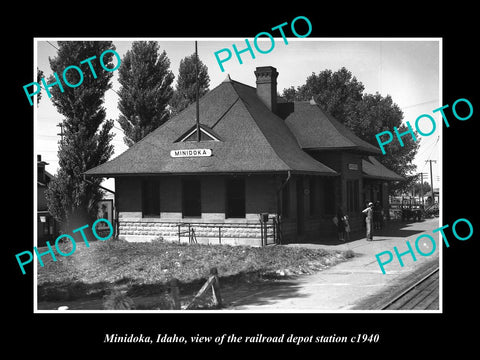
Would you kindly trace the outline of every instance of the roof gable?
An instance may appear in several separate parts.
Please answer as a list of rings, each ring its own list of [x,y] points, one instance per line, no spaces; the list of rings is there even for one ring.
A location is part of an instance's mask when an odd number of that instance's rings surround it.
[[[211,129],[204,125],[200,124],[199,123],[200,137],[200,141],[221,141],[220,136],[219,136]],[[198,141],[198,135],[197,126],[196,124],[193,126],[185,133],[178,139],[174,142],[194,141]]]
[[[321,171],[326,173],[337,174],[334,171],[311,157],[300,148],[297,140],[283,120],[269,110],[267,106],[257,97],[255,88],[233,81],[233,85],[242,100],[242,103],[248,111],[256,126],[275,153],[285,164],[288,169],[296,169],[302,171]]]
[[[255,88],[228,79],[203,96],[199,103],[199,116],[203,131],[222,141],[178,141],[189,137],[196,124],[196,105],[192,104],[114,159],[93,169],[88,170],[85,174],[101,176],[112,176],[134,174],[163,174],[257,172],[284,172],[288,171],[329,175],[337,175],[335,171],[315,160],[300,148],[295,138],[283,121],[266,107],[257,96]],[[170,155],[172,151],[183,149],[198,149],[207,148],[211,149],[212,156],[204,157],[190,157],[172,158]]]
[[[356,136],[352,131],[326,112],[321,109],[319,105],[314,102],[304,101],[302,102],[294,102],[294,110],[286,117],[285,122],[297,139],[301,147],[305,149],[326,150],[332,150],[349,149],[362,152],[369,154],[381,154],[379,149]]]
[[[394,181],[402,181],[406,179],[386,167],[381,163],[373,156],[369,156],[365,159],[362,159],[362,171],[365,177],[369,178]]]

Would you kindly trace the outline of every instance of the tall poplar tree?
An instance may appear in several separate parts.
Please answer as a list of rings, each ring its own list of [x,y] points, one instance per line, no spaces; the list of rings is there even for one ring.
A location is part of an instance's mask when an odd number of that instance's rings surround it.
[[[174,74],[169,70],[170,62],[165,51],[159,54],[159,44],[154,41],[137,41],[132,43],[132,47],[125,55],[119,70],[119,81],[121,85],[119,93],[120,100],[118,106],[121,113],[118,121],[124,132],[124,143],[130,147],[169,119],[169,114],[167,106],[173,94],[173,89],[171,85],[174,79]]]
[[[44,75],[43,71],[41,70],[37,67],[37,83],[41,84],[41,79]],[[41,90],[37,95],[37,107],[41,98]]]
[[[195,64],[196,58],[195,54],[193,54],[184,58],[180,61],[179,72],[175,91],[171,101],[172,110],[172,114],[177,114],[188,106],[196,101],[196,75]],[[198,73],[199,97],[201,97],[209,91],[209,84],[210,80],[207,66],[202,61],[198,59]]]
[[[86,225],[90,225],[97,213],[96,203],[102,198],[103,194],[99,187],[102,179],[95,178],[85,182],[83,176],[84,172],[105,162],[109,159],[113,151],[113,147],[110,143],[113,136],[110,132],[113,125],[113,120],[106,120],[106,112],[103,106],[105,92],[112,87],[110,80],[113,73],[102,68],[100,61],[101,54],[106,50],[115,49],[111,41],[58,41],[59,50],[56,57],[49,59],[51,68],[62,82],[63,93],[58,85],[52,85],[49,89],[52,95],[51,100],[59,113],[64,116],[63,123],[64,134],[59,146],[58,156],[59,160],[59,169],[55,177],[49,184],[46,194],[49,210],[57,220],[63,223],[64,231],[70,231],[75,228]],[[63,83],[62,75],[65,68],[73,65],[77,66],[83,71],[83,82],[78,71],[72,69],[66,73],[66,78],[69,84],[80,84],[75,87],[70,87]],[[105,66],[109,69],[114,69],[113,52],[106,52],[102,59]],[[80,64],[80,62],[93,56],[97,57],[90,62],[93,72],[88,63]],[[53,75],[48,78],[48,84],[54,84],[57,80]]]

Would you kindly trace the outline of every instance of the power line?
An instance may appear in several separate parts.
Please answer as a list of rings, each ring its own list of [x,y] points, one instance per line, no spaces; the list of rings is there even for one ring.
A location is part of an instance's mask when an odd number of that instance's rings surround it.
[[[58,52],[59,50],[56,46],[51,43],[49,42],[51,41],[46,41],[46,42],[56,49]]]
[[[436,144],[438,140],[435,141],[436,142],[431,142],[431,143],[427,145],[425,149],[423,149],[422,153],[426,153],[431,150],[435,145],[436,147]],[[438,139],[438,137],[436,138]]]
[[[60,127],[60,133],[57,133],[57,135],[60,135],[61,139],[62,142],[63,140],[64,134],[63,130],[64,124],[62,123],[60,123],[55,126]]]
[[[113,125],[113,127],[123,132],[123,129],[119,128],[115,125]]]
[[[405,109],[418,106],[426,104],[433,102],[437,102],[439,100],[437,99],[433,99],[435,100],[431,100],[420,103],[415,104],[403,107],[401,107],[401,109]]]
[[[427,147],[424,151],[423,149],[422,153],[426,153],[427,151],[432,150],[432,152],[434,148],[437,144],[439,140],[439,136],[438,135],[435,141],[436,142],[430,143],[429,147]],[[431,156],[431,153],[430,154]]]
[[[112,88],[109,89],[113,91],[113,92],[117,94],[117,96],[121,97],[120,96],[120,95],[117,91]]]
[[[437,138],[435,142],[432,147],[431,151],[424,165],[421,170],[422,172],[426,165],[426,163],[429,159],[430,160],[432,154],[439,140],[439,136],[437,136]]]
[[[433,179],[432,166],[432,162],[438,163],[437,162],[436,160],[426,160],[425,163],[429,162],[430,164],[430,180],[431,184],[432,198],[432,203],[434,203],[434,194]]]

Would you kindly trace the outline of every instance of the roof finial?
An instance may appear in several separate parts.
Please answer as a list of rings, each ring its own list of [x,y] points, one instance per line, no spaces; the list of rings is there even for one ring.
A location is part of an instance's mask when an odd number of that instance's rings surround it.
[[[231,82],[231,79],[229,74],[227,74],[227,77],[221,82]]]
[[[314,99],[313,94],[312,96],[309,102],[310,102],[310,105],[316,105],[316,103]]]

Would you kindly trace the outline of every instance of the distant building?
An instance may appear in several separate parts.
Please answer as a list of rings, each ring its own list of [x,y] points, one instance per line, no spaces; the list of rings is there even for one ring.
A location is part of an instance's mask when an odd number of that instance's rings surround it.
[[[41,155],[37,155],[37,240],[38,246],[45,245],[45,241],[50,241],[55,239],[57,232],[57,223],[51,214],[49,213],[45,196],[45,191],[49,182],[53,179],[53,175],[46,171],[45,166],[49,164],[41,160]]]
[[[131,241],[148,241],[159,237],[172,241],[195,241],[209,243],[260,245],[272,242],[318,242],[336,231],[332,219],[339,206],[350,218],[350,224],[353,231],[361,229],[363,218],[361,212],[368,201],[380,201],[385,208],[388,204],[388,182],[404,179],[383,166],[374,156],[381,154],[379,149],[362,140],[313,102],[282,102],[277,99],[277,71],[273,66],[256,68],[256,88],[234,81],[228,76],[222,83],[202,97],[199,102],[199,134],[196,125],[196,105],[192,104],[117,157],[86,172],[86,176],[115,177],[116,206],[118,211],[119,237]]]
[[[433,191],[433,200],[432,197],[432,192],[431,190],[426,193],[424,197],[425,199],[425,204],[429,206],[434,204],[435,203],[439,203],[439,188],[434,188]]]

